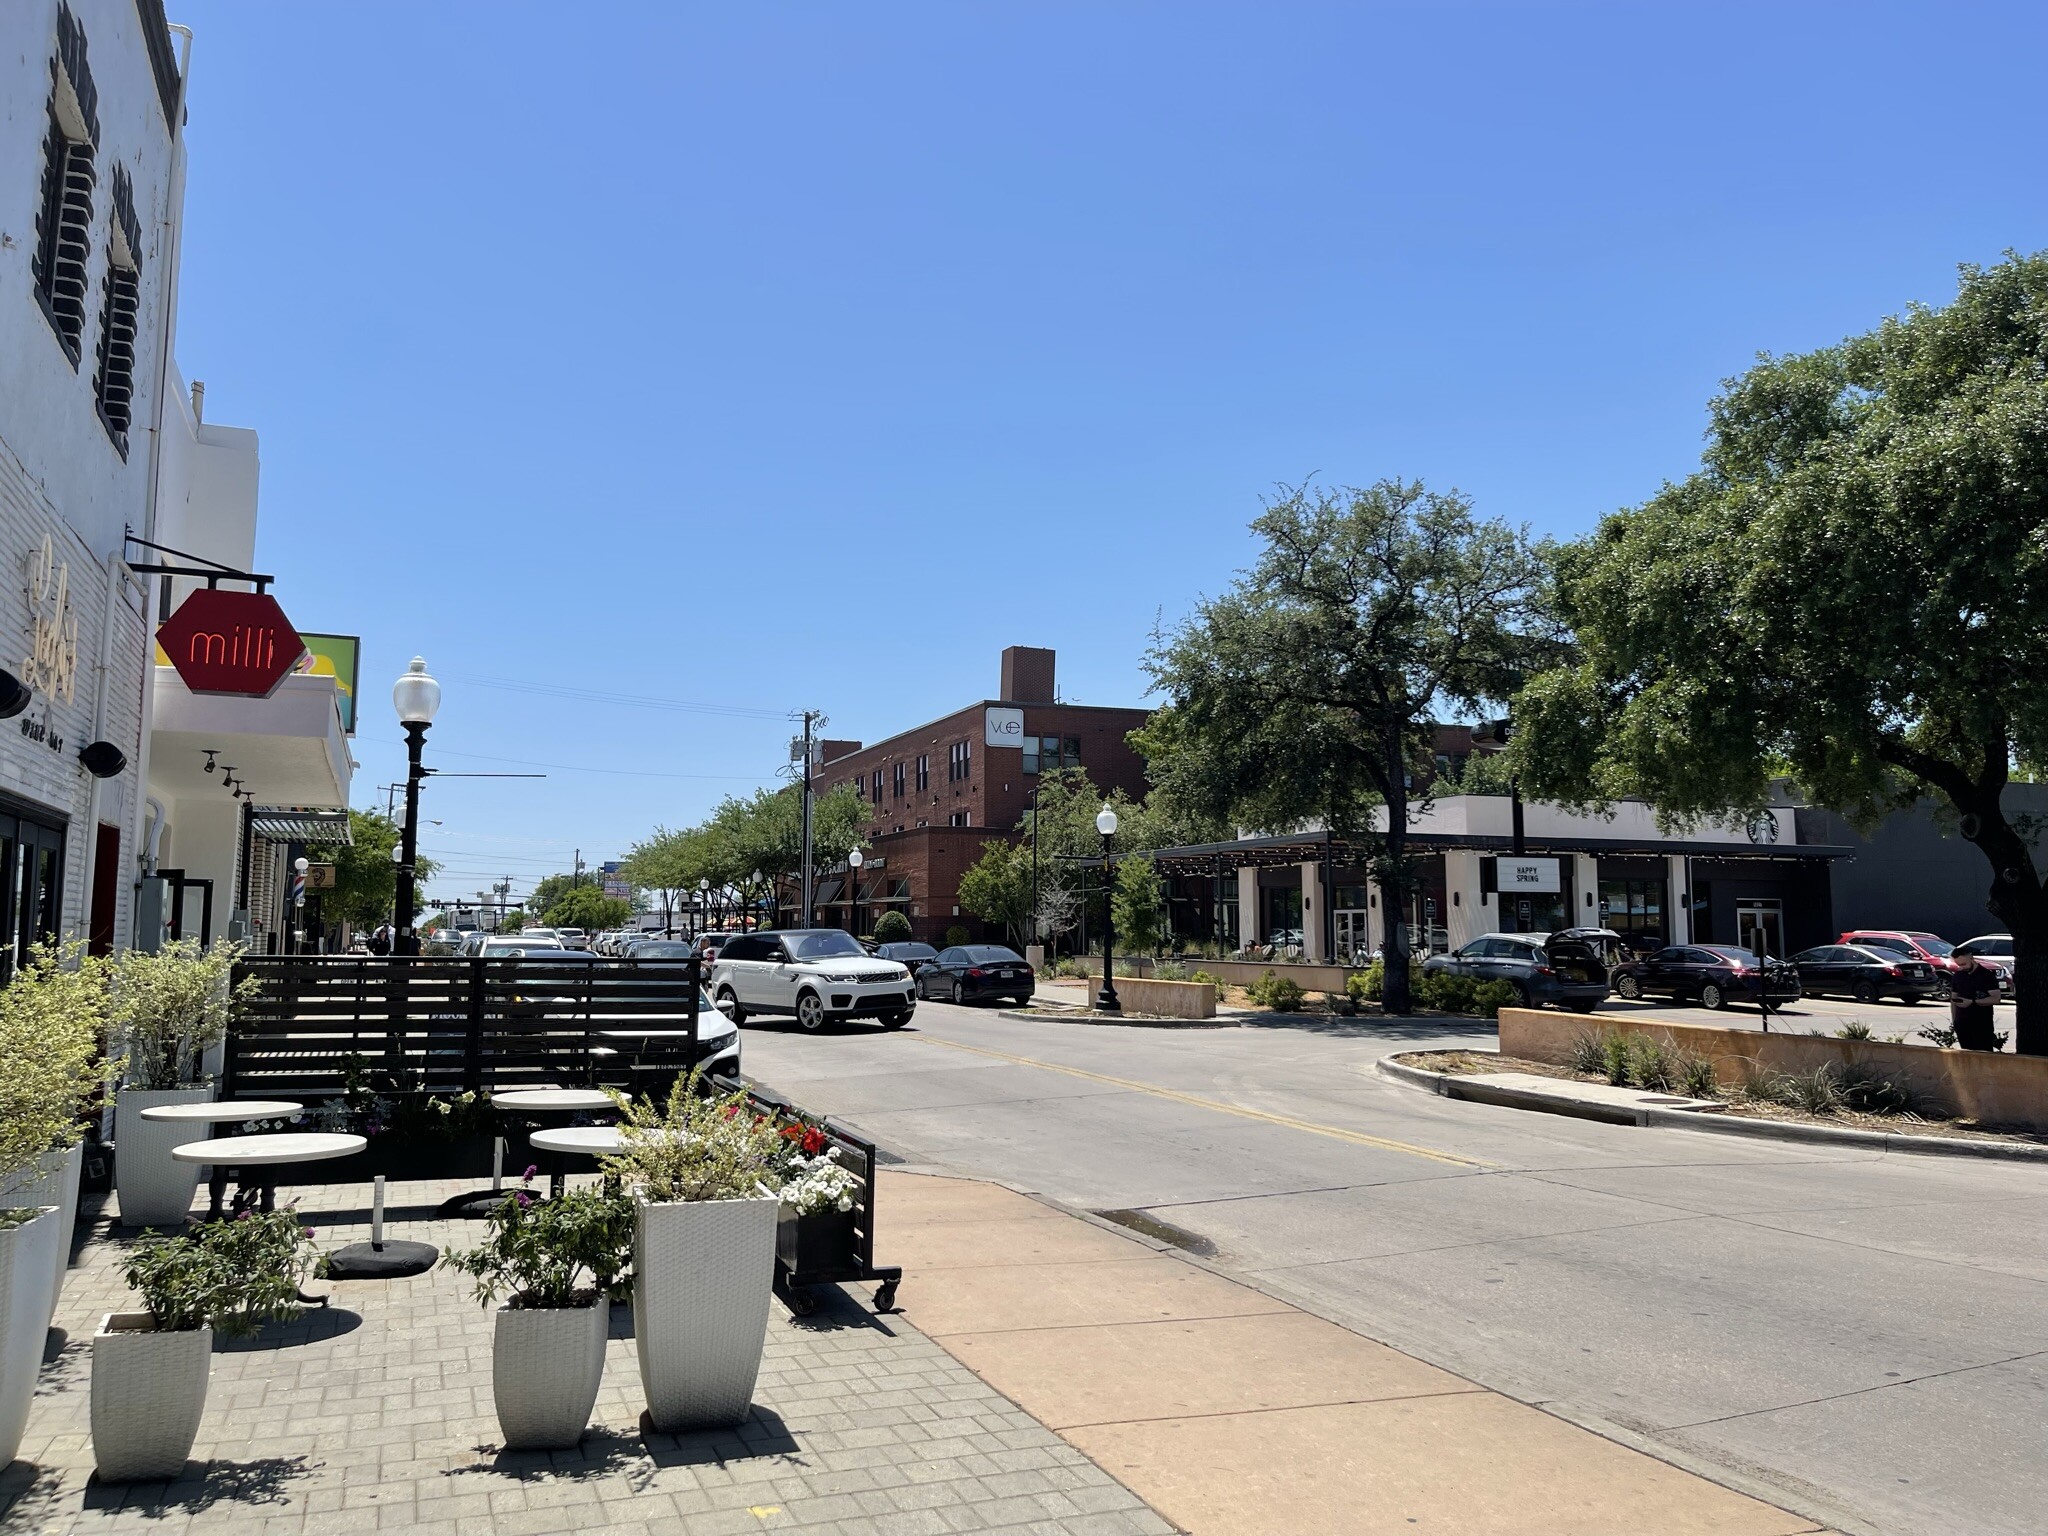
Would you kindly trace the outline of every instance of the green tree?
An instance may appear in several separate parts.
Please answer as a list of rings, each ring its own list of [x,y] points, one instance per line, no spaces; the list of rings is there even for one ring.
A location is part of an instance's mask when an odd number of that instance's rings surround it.
[[[1000,925],[1016,944],[1023,944],[1031,909],[1031,877],[1029,851],[1001,842],[987,844],[980,858],[963,873],[957,889],[960,909],[989,923]]]
[[[632,916],[632,904],[624,899],[606,896],[600,887],[586,883],[570,888],[545,910],[544,921],[550,927],[578,927],[590,935],[622,927]]]
[[[1289,490],[1252,524],[1264,547],[1255,566],[1176,629],[1155,639],[1147,664],[1169,707],[1143,732],[1156,779],[1177,803],[1205,816],[1274,831],[1317,821],[1366,849],[1389,913],[1404,913],[1412,879],[1408,819],[1425,801],[1434,719],[1449,704],[1474,709],[1509,696],[1545,649],[1544,551],[1504,522],[1475,520],[1467,498],[1388,479],[1363,490]],[[1409,1007],[1406,924],[1388,924],[1388,1011]]]
[[[522,931],[526,921],[526,914],[522,911],[515,909],[503,912],[500,916],[498,930],[500,934],[515,935]]]
[[[551,908],[558,903],[573,889],[591,884],[587,876],[580,881],[570,873],[555,873],[544,877],[538,882],[527,899],[527,906],[530,911],[544,915]]]
[[[379,811],[352,809],[348,812],[352,840],[350,845],[318,849],[308,856],[331,860],[336,865],[336,886],[322,896],[325,918],[342,920],[358,931],[372,929],[393,918],[397,877],[391,851],[401,843],[400,824]],[[417,855],[415,867],[415,889],[430,881],[440,868],[438,861]]]
[[[1584,659],[1533,681],[1516,703],[1514,753],[1527,790],[1573,804],[1640,795],[1677,820],[1741,815],[1766,803],[1774,774],[1789,772],[1812,798],[1868,826],[1892,808],[1923,798],[1942,804],[1985,858],[1989,908],[2015,940],[2018,1051],[2048,1054],[2048,898],[2028,821],[2007,810],[2002,793],[2014,773],[2048,765],[2048,254],[1963,270],[1957,300],[1943,309],[1916,308],[1834,348],[1762,361],[1715,399],[1702,469],[1636,508],[1614,514],[1560,559],[1559,600]]]
[[[913,930],[907,915],[893,908],[885,911],[876,919],[872,935],[876,942],[884,944],[910,941],[913,937]]]
[[[1153,953],[1159,948],[1163,935],[1164,909],[1161,883],[1154,861],[1143,853],[1119,858],[1116,866],[1114,904],[1117,946],[1132,955]]]

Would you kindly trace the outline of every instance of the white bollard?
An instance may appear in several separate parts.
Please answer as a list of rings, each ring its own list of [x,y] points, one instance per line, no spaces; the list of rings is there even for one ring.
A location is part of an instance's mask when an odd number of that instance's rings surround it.
[[[506,1145],[505,1137],[500,1136],[493,1139],[493,1152],[492,1189],[494,1193],[502,1192],[503,1180],[503,1168]]]
[[[373,1190],[372,1243],[373,1248],[381,1250],[384,1244],[385,1176],[377,1175],[374,1179]]]

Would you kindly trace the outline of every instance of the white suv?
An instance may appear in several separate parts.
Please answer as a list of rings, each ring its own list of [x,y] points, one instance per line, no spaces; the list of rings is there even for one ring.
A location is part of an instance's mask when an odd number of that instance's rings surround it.
[[[714,1003],[738,1025],[754,1014],[792,1014],[807,1033],[820,1030],[828,1019],[877,1018],[886,1029],[900,1028],[911,1019],[917,996],[906,966],[872,958],[852,936],[838,929],[774,931],[732,936],[719,951],[710,977]]]

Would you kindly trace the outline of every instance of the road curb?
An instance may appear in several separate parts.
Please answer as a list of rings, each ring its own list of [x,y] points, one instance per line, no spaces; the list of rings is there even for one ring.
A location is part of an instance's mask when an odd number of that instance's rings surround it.
[[[1938,1156],[2048,1163],[2048,1146],[2018,1142],[1936,1138],[1735,1117],[1653,1107],[1630,1109],[1591,1104],[1533,1091],[1479,1083],[1455,1074],[1437,1073],[1381,1058],[1375,1065],[1381,1075],[1445,1097],[1613,1124],[1665,1128],[1778,1141]]]
[[[996,1017],[1027,1022],[1058,1021],[1089,1025],[1153,1028],[1220,1028],[1233,1026],[1237,1020],[1228,1018],[1193,1020],[1118,1015],[1112,1016],[1089,1012],[998,1010]]]

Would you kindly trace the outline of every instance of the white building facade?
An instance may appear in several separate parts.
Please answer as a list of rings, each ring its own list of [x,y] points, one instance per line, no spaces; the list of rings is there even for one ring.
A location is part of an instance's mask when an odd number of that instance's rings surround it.
[[[142,817],[150,594],[123,562],[126,533],[150,528],[181,219],[180,74],[174,40],[157,0],[10,0],[0,30],[0,290],[0,634],[0,738],[0,965],[14,965],[26,945],[47,939],[88,940],[101,951],[127,944],[132,933],[136,844]]]

